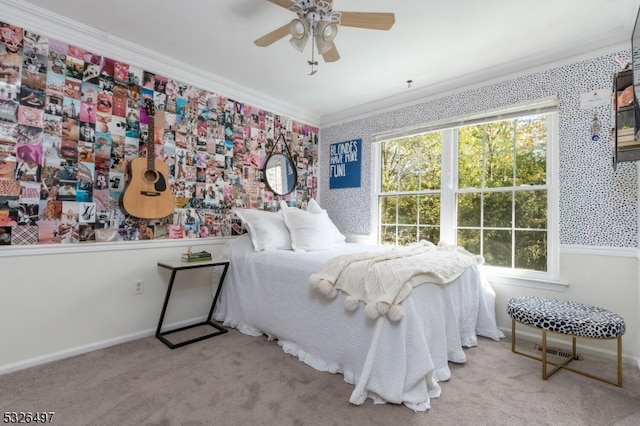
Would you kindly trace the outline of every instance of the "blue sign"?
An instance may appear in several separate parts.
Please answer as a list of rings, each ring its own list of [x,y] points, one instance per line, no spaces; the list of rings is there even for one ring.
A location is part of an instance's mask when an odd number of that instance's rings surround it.
[[[361,153],[362,139],[356,139],[354,140],[331,144],[330,147],[330,189],[360,187],[361,183],[361,161],[362,157]]]

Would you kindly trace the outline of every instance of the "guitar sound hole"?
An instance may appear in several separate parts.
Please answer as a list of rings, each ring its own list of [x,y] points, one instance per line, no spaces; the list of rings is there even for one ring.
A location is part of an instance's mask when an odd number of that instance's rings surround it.
[[[157,180],[158,176],[157,172],[155,170],[151,170],[147,169],[144,174],[144,180],[150,183],[154,183]]]

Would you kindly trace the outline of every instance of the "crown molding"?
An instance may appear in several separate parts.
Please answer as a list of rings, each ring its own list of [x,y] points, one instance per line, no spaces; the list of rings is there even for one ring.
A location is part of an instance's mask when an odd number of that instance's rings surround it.
[[[277,114],[314,126],[319,126],[320,117],[296,105],[280,102],[257,91],[251,90],[219,76],[131,42],[20,0],[0,0],[2,7],[2,19],[12,24],[17,25],[48,37],[86,49],[132,65],[229,98]]]

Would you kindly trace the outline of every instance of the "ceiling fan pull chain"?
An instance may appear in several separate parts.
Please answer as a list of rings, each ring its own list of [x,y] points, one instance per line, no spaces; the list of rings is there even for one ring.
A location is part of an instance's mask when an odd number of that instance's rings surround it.
[[[308,75],[313,75],[317,73],[317,70],[313,67],[319,64],[318,63],[315,59],[315,30],[312,30],[313,33],[311,39],[312,43],[311,50],[311,60],[307,62],[311,67],[311,71]]]

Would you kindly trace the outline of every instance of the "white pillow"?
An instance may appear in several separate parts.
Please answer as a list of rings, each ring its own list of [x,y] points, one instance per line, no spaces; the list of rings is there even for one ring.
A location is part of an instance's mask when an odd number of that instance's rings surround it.
[[[339,230],[331,220],[328,216],[327,211],[321,208],[319,204],[314,200],[316,199],[311,198],[308,203],[307,207],[307,211],[314,214],[327,214],[329,221],[328,227],[328,231],[332,233],[334,239],[334,243],[337,245],[344,244],[346,239],[346,238]]]
[[[324,250],[335,247],[337,245],[334,240],[335,235],[330,230],[331,222],[326,212],[318,213],[312,213],[296,208],[288,207],[285,201],[281,201],[280,206],[284,217],[284,221],[290,232],[292,249],[296,251],[313,251]]]
[[[314,198],[310,198],[307,205],[307,211],[315,214],[323,212],[327,210],[322,209],[318,203],[316,202]]]
[[[292,250],[292,243],[290,233],[284,221],[282,212],[273,212],[251,209],[234,209],[234,211],[241,220],[248,231],[255,251],[272,250]]]

